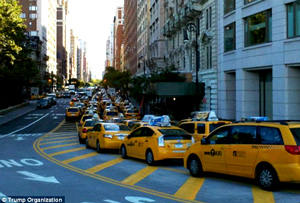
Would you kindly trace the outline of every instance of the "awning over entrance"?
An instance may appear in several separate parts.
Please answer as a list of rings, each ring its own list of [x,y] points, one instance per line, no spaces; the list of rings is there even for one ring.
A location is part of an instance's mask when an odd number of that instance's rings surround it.
[[[153,88],[158,96],[161,98],[182,97],[193,96],[198,96],[201,98],[204,96],[204,83],[198,83],[198,95],[196,93],[196,83],[192,82],[160,82],[156,83],[153,83]]]

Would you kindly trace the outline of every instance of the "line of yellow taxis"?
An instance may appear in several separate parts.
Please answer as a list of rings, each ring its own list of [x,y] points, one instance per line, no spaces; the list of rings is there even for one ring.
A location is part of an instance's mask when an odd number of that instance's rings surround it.
[[[85,143],[87,148],[95,148],[99,153],[106,149],[119,149],[123,159],[130,157],[141,159],[146,161],[148,165],[153,165],[158,161],[168,159],[183,159],[184,167],[188,169],[191,175],[196,177],[205,175],[205,172],[211,172],[227,174],[256,179],[259,186],[265,190],[274,190],[278,188],[280,182],[300,182],[300,121],[278,121],[260,120],[257,118],[238,122],[222,121],[218,120],[212,112],[201,112],[196,120],[186,120],[177,126],[171,126],[169,117],[165,116],[150,116],[147,122],[127,119],[124,123],[109,123],[106,121],[100,121],[94,122],[94,126],[86,126],[82,124],[82,129],[86,129],[80,143]],[[138,123],[137,128],[131,128],[124,124],[125,123],[130,123],[131,120],[131,127]],[[84,122],[91,122],[92,119],[88,119]]]

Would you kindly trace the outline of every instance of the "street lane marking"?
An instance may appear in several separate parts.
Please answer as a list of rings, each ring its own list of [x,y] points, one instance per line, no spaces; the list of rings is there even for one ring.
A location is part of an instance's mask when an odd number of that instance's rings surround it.
[[[48,112],[47,114],[35,121],[26,126],[15,131],[5,135],[1,136],[0,139],[16,133],[17,132],[18,132],[27,128],[38,122],[50,114]]]
[[[266,202],[271,203],[275,203],[274,197],[272,192],[265,191],[260,188],[256,186],[254,187],[252,187],[252,192],[254,203],[264,203]]]
[[[200,178],[190,177],[188,179],[180,188],[174,195],[176,197],[190,200],[194,200],[196,197],[196,196],[201,188],[203,184],[205,179],[204,178]]]
[[[49,144],[59,143],[66,142],[72,142],[77,140],[77,138],[73,138],[69,140],[66,140],[57,141],[49,142],[44,142],[40,144],[41,146]]]
[[[50,154],[47,154],[50,156],[54,156],[68,153],[82,150],[86,149],[86,147],[80,147],[82,148],[78,148],[66,150],[54,153]]]
[[[77,161],[83,159],[98,155],[100,153],[94,152],[84,155],[79,156],[72,158],[62,161],[61,162],[65,164],[66,164]]]
[[[62,147],[69,146],[79,145],[79,143],[75,142],[77,143],[66,144],[62,145],[50,146],[52,147],[40,148],[43,150],[53,149]]]
[[[61,137],[47,138],[42,141],[48,141],[55,140],[64,139],[77,138],[77,136],[64,136],[66,137]]]
[[[89,169],[85,170],[86,172],[94,174],[95,173],[99,171],[114,165],[123,161],[124,159],[120,157],[115,159],[114,159],[110,161],[104,163],[93,167]]]
[[[145,168],[143,168],[143,169],[128,177],[121,182],[129,185],[134,185],[148,176],[158,169],[158,167],[153,167],[149,166]]]

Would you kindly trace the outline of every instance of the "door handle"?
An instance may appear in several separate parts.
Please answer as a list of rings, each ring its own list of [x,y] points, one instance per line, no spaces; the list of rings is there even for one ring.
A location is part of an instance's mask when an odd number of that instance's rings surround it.
[[[148,142],[148,140],[145,140],[145,142]]]

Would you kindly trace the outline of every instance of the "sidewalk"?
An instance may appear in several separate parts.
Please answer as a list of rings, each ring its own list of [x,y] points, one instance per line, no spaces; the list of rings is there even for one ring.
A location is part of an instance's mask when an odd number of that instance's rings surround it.
[[[25,103],[18,105],[10,107],[6,109],[1,110],[0,113],[0,125],[4,124],[14,119],[22,116],[36,109],[36,105],[35,103],[25,102]]]

